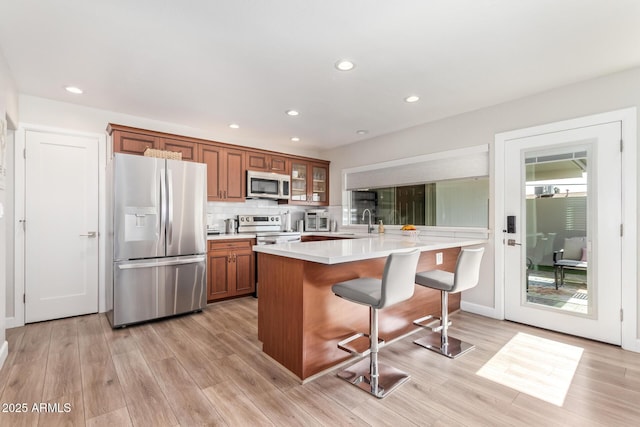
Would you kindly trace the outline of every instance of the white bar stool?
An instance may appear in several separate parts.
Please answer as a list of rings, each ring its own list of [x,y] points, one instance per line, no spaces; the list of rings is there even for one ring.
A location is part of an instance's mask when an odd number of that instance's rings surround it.
[[[383,398],[400,385],[410,378],[408,374],[393,367],[378,363],[378,352],[385,342],[378,339],[378,310],[406,300],[413,296],[415,287],[414,279],[420,252],[418,249],[409,252],[392,254],[386,259],[382,279],[372,278],[360,278],[338,283],[332,286],[332,290],[337,296],[359,304],[370,306],[370,329],[369,334],[361,333],[356,334],[338,343],[339,348],[354,355],[363,356],[369,355],[369,360],[365,359],[338,373],[339,377],[379,398]],[[359,337],[368,337],[370,342],[369,349],[364,352],[359,352],[346,345]]]
[[[477,249],[462,249],[458,257],[454,273],[438,270],[434,270],[417,273],[415,277],[416,284],[441,291],[441,317],[439,318],[429,315],[414,321],[415,325],[425,328],[431,329],[432,333],[413,342],[416,344],[451,358],[455,358],[474,348],[474,346],[453,337],[448,337],[448,328],[451,323],[448,319],[448,294],[457,293],[474,287],[478,284],[481,260],[484,252],[484,248]],[[431,327],[436,322],[423,323],[431,319],[440,320],[438,327]]]

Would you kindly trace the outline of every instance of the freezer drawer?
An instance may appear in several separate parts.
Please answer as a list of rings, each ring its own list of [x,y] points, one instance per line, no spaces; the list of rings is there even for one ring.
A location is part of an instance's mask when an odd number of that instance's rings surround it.
[[[114,263],[113,296],[112,305],[107,313],[111,326],[115,327],[202,309],[206,304],[206,256],[201,254],[196,256],[164,258],[159,259],[118,262]]]

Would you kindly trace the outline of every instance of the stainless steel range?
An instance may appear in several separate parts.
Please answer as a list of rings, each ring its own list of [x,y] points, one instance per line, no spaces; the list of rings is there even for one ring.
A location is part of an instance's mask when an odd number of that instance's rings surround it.
[[[297,242],[301,241],[301,232],[283,231],[283,223],[281,215],[238,215],[238,233],[256,233],[256,244],[259,245]]]

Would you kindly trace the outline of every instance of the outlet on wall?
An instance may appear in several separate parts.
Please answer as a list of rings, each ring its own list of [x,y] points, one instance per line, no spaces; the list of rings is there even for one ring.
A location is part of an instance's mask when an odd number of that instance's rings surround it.
[[[443,264],[443,253],[441,252],[437,253],[436,254],[436,264],[439,265]]]

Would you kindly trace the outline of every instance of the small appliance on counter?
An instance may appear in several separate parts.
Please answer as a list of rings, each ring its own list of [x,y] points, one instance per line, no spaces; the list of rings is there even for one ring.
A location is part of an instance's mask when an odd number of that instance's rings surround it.
[[[236,234],[238,226],[238,221],[234,218],[229,218],[224,220],[225,224],[225,234]]]
[[[288,211],[281,215],[282,219],[282,231],[286,232],[290,232],[294,230],[292,230],[291,217],[291,213]]]
[[[305,213],[305,231],[330,231],[330,216],[327,210],[321,209],[315,209],[311,210],[307,210]]]

